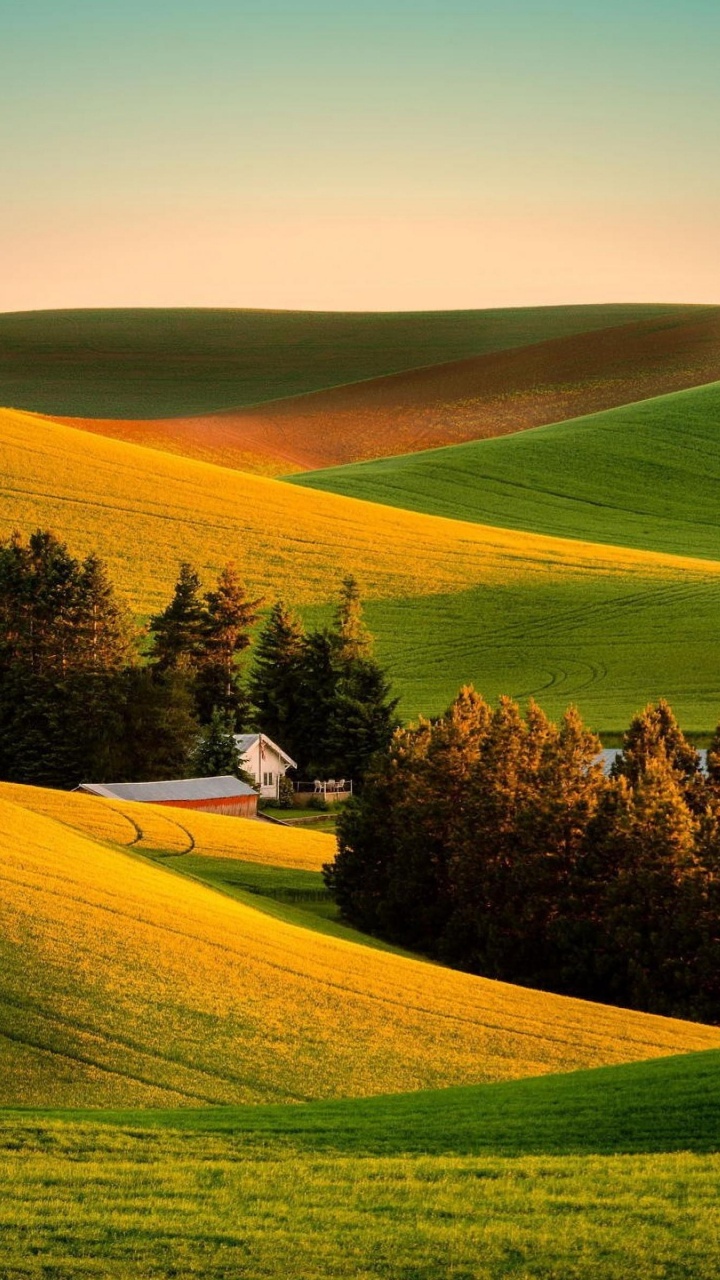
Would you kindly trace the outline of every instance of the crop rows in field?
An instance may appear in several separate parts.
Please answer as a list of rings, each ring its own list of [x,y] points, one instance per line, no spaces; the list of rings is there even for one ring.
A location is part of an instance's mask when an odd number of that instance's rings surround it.
[[[251,404],[408,369],[646,319],[692,319],[706,310],[701,307],[645,304],[519,308],[479,311],[398,313],[339,313],[209,309],[138,309],[29,312],[0,315],[0,403],[47,413],[102,418],[156,418],[192,414]]]
[[[713,1029],[513,988],[291,925],[186,878],[137,854],[108,845],[104,802],[97,800],[100,841],[2,798],[1,866],[4,926],[1,947],[0,1066],[4,1103],[29,1105],[178,1105],[359,1095],[522,1076],[720,1045],[720,1032]],[[262,863],[262,837],[258,822],[206,817],[207,824],[239,827],[249,861]],[[302,836],[279,828],[271,837],[287,840],[290,851],[302,846]],[[77,809],[69,803],[70,821],[77,821]]]

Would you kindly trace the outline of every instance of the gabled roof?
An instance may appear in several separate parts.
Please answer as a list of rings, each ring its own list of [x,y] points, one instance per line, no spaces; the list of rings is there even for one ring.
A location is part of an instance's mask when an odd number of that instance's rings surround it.
[[[247,734],[235,734],[234,736],[239,752],[244,755],[257,743],[258,739],[262,737],[264,743],[278,754],[279,757],[291,768],[296,768],[297,764],[288,754],[265,734],[257,733],[249,733]]]
[[[179,800],[185,801],[223,799],[256,795],[254,789],[231,774],[225,776],[149,782],[105,784],[82,783],[76,790],[107,798],[133,801],[156,802]]]

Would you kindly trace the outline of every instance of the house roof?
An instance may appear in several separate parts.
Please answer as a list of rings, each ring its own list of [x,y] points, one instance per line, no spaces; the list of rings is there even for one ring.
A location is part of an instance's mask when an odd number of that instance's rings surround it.
[[[215,777],[132,783],[109,783],[105,784],[83,783],[76,790],[107,798],[130,801],[157,802],[179,800],[183,801],[225,799],[256,795],[254,789],[231,774]]]
[[[259,738],[263,738],[263,743],[275,751],[282,760],[291,768],[296,768],[297,764],[288,754],[265,734],[257,733],[250,733],[246,734],[235,734],[234,736],[238,749],[242,755],[246,754],[255,744]]]

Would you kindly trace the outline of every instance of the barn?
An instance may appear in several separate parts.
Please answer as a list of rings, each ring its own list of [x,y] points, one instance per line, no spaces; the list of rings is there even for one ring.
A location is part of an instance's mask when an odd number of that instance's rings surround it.
[[[77,787],[77,791],[109,799],[139,802],[190,809],[233,816],[252,817],[256,816],[258,796],[255,790],[232,775],[225,776],[136,783],[84,783]]]

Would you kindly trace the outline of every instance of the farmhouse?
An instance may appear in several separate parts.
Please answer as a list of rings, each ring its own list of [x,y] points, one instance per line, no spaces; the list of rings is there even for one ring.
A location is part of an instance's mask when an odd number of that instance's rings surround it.
[[[254,778],[263,799],[272,799],[278,797],[279,780],[290,769],[296,769],[296,762],[276,744],[263,733],[235,734],[235,741],[242,758],[243,768]]]
[[[137,783],[80,784],[75,790],[105,798],[200,810],[232,816],[254,817],[257,812],[257,794],[250,786],[231,775],[214,777]]]

